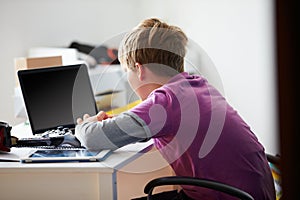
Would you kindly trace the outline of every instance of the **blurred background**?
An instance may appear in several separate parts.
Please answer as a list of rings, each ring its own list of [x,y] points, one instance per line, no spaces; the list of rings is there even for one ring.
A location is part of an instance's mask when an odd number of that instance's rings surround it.
[[[12,125],[16,125],[24,120],[15,116],[14,103],[16,70],[14,64],[14,59],[20,57],[27,57],[30,49],[38,47],[67,47],[74,41],[97,46],[104,43],[136,26],[141,20],[151,17],[157,17],[171,24],[180,26],[194,44],[205,52],[213,64],[214,75],[208,75],[212,82],[216,81],[222,85],[221,91],[229,102],[239,113],[249,125],[266,148],[267,153],[279,154],[276,95],[276,78],[274,32],[274,4],[272,0],[166,0],[162,1],[158,0],[53,0],[0,0],[0,121],[5,121]],[[194,59],[193,64],[197,65],[198,56],[193,54],[189,59]],[[108,44],[112,48],[118,48],[118,42]]]

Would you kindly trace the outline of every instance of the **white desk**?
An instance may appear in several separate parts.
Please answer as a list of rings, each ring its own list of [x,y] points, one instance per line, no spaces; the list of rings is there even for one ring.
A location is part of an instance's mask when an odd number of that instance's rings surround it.
[[[144,143],[139,143],[126,146],[117,150],[103,162],[88,163],[70,163],[24,164],[17,162],[0,162],[0,195],[1,200],[22,200],[26,199],[35,200],[46,200],[50,199],[65,200],[111,200],[122,199],[126,200],[136,197],[143,196],[143,188],[148,181],[154,178],[173,174],[167,163],[163,159],[160,155],[157,150],[153,149],[151,141]],[[12,128],[12,135],[30,135],[30,127],[22,124]],[[160,190],[165,190],[165,187]]]

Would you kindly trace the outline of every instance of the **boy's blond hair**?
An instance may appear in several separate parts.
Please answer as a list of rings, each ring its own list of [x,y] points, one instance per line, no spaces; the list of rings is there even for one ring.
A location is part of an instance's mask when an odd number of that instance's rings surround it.
[[[143,21],[136,27],[124,37],[119,49],[119,59],[121,63],[125,63],[129,69],[135,70],[135,63],[139,63],[147,67],[154,72],[163,75],[171,75],[165,73],[166,71],[170,72],[170,70],[166,70],[166,66],[171,67],[171,71],[179,73],[184,71],[184,59],[186,52],[186,46],[188,39],[182,30],[178,27],[169,25],[155,18],[151,18]]]

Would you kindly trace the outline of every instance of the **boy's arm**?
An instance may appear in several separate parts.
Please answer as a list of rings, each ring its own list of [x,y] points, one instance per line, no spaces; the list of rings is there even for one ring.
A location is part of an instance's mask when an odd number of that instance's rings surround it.
[[[128,144],[137,142],[142,141],[146,139],[151,137],[150,132],[144,121],[132,112],[126,112],[121,114],[116,117],[110,118],[99,122],[84,122],[81,124],[76,126],[75,133],[76,137],[80,140],[81,144],[88,149],[92,150],[111,149],[113,150]]]

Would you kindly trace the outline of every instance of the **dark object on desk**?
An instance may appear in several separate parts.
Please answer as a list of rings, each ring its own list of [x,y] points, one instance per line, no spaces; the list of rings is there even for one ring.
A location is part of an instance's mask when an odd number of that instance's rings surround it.
[[[54,137],[46,137],[48,138],[42,137],[24,138],[20,138],[15,146],[16,147],[29,147],[46,146],[57,146],[61,144],[64,140],[64,136],[58,136]]]
[[[11,134],[10,132],[12,127],[10,127],[8,123],[4,122],[0,122],[0,151],[10,152],[10,148],[12,144],[12,139]]]
[[[46,147],[44,148],[51,147],[55,148],[58,147],[70,147],[79,148],[82,146],[81,145],[78,139],[72,134],[68,133],[69,134],[53,136],[43,137],[24,138],[20,138],[15,146],[16,147]]]

